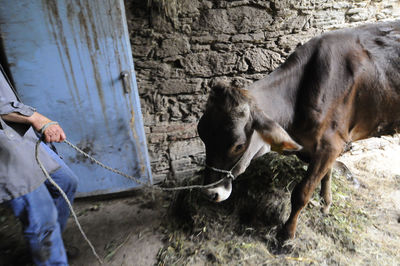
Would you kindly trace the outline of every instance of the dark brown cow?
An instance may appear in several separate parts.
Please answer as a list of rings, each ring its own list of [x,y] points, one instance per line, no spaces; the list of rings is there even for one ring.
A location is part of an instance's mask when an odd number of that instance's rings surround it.
[[[356,28],[329,32],[313,39],[301,46],[276,70],[265,78],[244,89],[233,88],[225,84],[217,84],[211,91],[204,114],[198,123],[198,132],[206,147],[206,162],[208,169],[204,182],[210,183],[226,175],[227,177],[223,183],[205,191],[215,201],[225,200],[231,194],[231,181],[237,176],[243,173],[252,159],[269,151],[296,150],[299,157],[309,163],[306,177],[295,187],[291,197],[292,210],[289,218],[278,235],[284,240],[295,236],[297,221],[300,212],[308,202],[317,185],[321,182],[321,194],[324,201],[323,213],[328,213],[331,202],[330,170],[335,160],[349,142],[375,136],[394,133],[400,126],[400,21],[366,25]]]

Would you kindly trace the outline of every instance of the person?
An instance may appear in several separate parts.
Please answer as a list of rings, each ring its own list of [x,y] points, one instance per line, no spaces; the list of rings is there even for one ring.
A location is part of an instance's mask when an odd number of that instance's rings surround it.
[[[0,202],[11,208],[16,217],[21,221],[24,235],[30,249],[32,260],[35,265],[68,265],[67,256],[62,238],[62,232],[65,228],[69,213],[68,205],[60,193],[47,179],[37,163],[35,155],[35,146],[41,133],[46,143],[65,141],[66,136],[60,125],[39,113],[33,108],[20,102],[0,64]],[[77,187],[78,178],[57,154],[47,145],[42,142],[39,147],[39,158],[52,178],[63,190],[72,204]]]

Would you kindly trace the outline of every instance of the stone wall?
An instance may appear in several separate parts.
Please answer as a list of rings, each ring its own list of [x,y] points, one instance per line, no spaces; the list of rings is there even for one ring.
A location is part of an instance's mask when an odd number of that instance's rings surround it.
[[[230,1],[216,0],[212,1],[200,0],[173,0],[153,1],[152,7],[148,7],[148,0],[126,0],[126,9],[140,97],[153,175],[156,181],[166,178],[178,178],[189,177],[200,168],[204,159],[204,148],[196,130],[197,122],[202,113],[210,86],[217,79],[229,79],[241,87],[264,77],[284,61],[295,47],[324,31],[356,25],[370,21],[400,18],[400,5],[398,0],[341,1],[327,0],[246,0]]]

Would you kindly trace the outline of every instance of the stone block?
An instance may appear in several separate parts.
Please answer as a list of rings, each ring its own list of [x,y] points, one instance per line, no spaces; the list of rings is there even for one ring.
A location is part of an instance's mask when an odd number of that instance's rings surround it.
[[[200,44],[210,44],[214,42],[216,38],[215,37],[208,34],[207,35],[193,36],[191,38],[191,43]]]
[[[204,145],[200,139],[196,138],[197,139],[193,139],[185,141],[177,141],[170,144],[169,149],[169,153],[171,160],[177,160],[183,158],[200,154],[204,152]]]
[[[176,131],[181,131],[189,129],[195,127],[196,125],[192,123],[188,124],[184,123],[172,122],[166,123],[161,123],[157,125],[152,127],[151,130],[152,133],[168,133]]]
[[[135,57],[147,57],[151,51],[152,51],[153,47],[152,45],[132,45],[132,55]]]
[[[187,158],[182,158],[184,159],[175,160],[171,161],[171,165],[172,171],[176,172],[179,171],[187,170],[187,169],[191,164],[191,159]]]
[[[153,68],[152,74],[157,76],[160,77],[167,79],[171,78],[171,76],[174,71],[173,67],[169,64],[164,63],[160,63],[154,70]]]
[[[193,25],[193,29],[200,31],[206,29],[207,32],[211,31],[217,33],[234,34],[236,31],[235,27],[230,20],[228,13],[226,9],[209,9],[202,12],[200,17],[198,21]]]
[[[368,19],[370,15],[374,15],[371,13],[370,13],[368,9],[364,8],[350,8],[346,13],[346,19],[350,22],[357,22],[364,21]]]
[[[159,87],[159,93],[166,95],[170,95],[186,93],[193,93],[200,90],[201,88],[201,82],[194,83],[179,79],[175,79],[171,80],[167,80],[161,83]]]
[[[234,42],[248,42],[252,41],[252,39],[250,35],[248,34],[235,34],[237,35],[233,35],[231,39],[233,43]]]
[[[244,57],[243,57],[239,59],[237,63],[236,68],[239,72],[245,72],[247,71],[249,67]]]
[[[208,32],[207,34],[203,34],[198,36],[192,36],[190,40],[192,44],[212,44],[216,42],[223,43],[229,43],[230,41],[231,35],[225,34],[218,34],[210,35]]]
[[[252,81],[241,77],[236,77],[232,79],[232,83],[235,87],[244,88],[248,86],[253,83]]]
[[[277,44],[279,48],[284,50],[287,51],[289,50],[292,51],[298,46],[303,44],[313,37],[307,34],[291,34],[289,35],[282,36],[278,38]]]
[[[240,42],[247,42],[258,43],[264,40],[265,40],[265,36],[264,32],[257,32],[259,33],[245,34],[238,34],[234,35],[231,37],[231,41],[235,43]]]
[[[190,46],[187,38],[183,36],[177,36],[175,37],[169,38],[162,41],[161,47],[162,48],[157,51],[157,56],[162,57],[160,58],[187,54],[190,50]]]
[[[250,34],[253,43],[260,43],[265,41],[265,33],[263,32],[255,32],[257,33]]]
[[[146,112],[142,112],[143,120],[144,125],[149,126],[156,124],[156,122],[154,114],[151,114]]]
[[[169,175],[169,171],[167,172],[160,172],[153,170],[152,176],[153,180],[153,183],[156,184],[163,181],[167,179]]]
[[[226,7],[230,8],[235,7],[248,5],[251,2],[248,0],[241,0],[237,1],[233,1],[229,2],[226,3]]]
[[[183,115],[180,110],[179,105],[179,103],[175,102],[173,103],[171,103],[168,108],[168,112],[170,113],[170,117],[171,121],[181,121],[183,117]]]
[[[201,168],[191,168],[186,170],[173,172],[173,174],[174,178],[179,179],[185,179],[190,178],[196,175],[197,173]]]
[[[249,50],[245,52],[244,57],[248,63],[250,68],[251,69],[256,72],[270,71],[278,67],[282,60],[281,56],[278,53],[270,51],[266,49],[258,48],[254,48],[256,49]]]
[[[210,49],[210,45],[203,45],[199,44],[195,44],[191,46],[191,51],[196,52],[209,51]]]
[[[200,2],[199,1],[185,0],[180,0],[180,6],[179,10],[180,14],[185,15],[194,15],[194,16],[198,15],[200,6]]]
[[[168,135],[159,133],[157,134],[149,134],[147,138],[148,142],[148,143],[152,144],[156,143],[160,143],[164,142],[167,138],[167,136]]]
[[[227,13],[228,17],[228,21],[236,28],[239,33],[251,33],[256,31],[263,30],[270,26],[273,21],[273,17],[266,8],[261,8],[250,6],[243,6],[241,7],[237,7],[228,9]]]
[[[237,59],[237,55],[232,53],[220,53],[213,51],[207,53],[206,52],[194,54],[190,54],[183,60],[184,62],[183,64],[186,71],[189,74],[196,77],[210,77],[216,75],[223,75],[232,73],[235,68],[236,63]]]
[[[188,125],[183,128],[183,129],[171,131],[168,132],[168,141],[174,141],[181,140],[192,139],[198,136],[197,129],[197,120],[196,118],[196,122],[191,123],[187,123],[184,125]]]

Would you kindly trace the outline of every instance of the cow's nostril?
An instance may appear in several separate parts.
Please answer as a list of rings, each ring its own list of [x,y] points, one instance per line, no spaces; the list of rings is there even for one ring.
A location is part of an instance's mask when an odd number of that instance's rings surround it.
[[[213,201],[217,201],[219,196],[218,193],[214,193],[211,197],[211,198]]]

